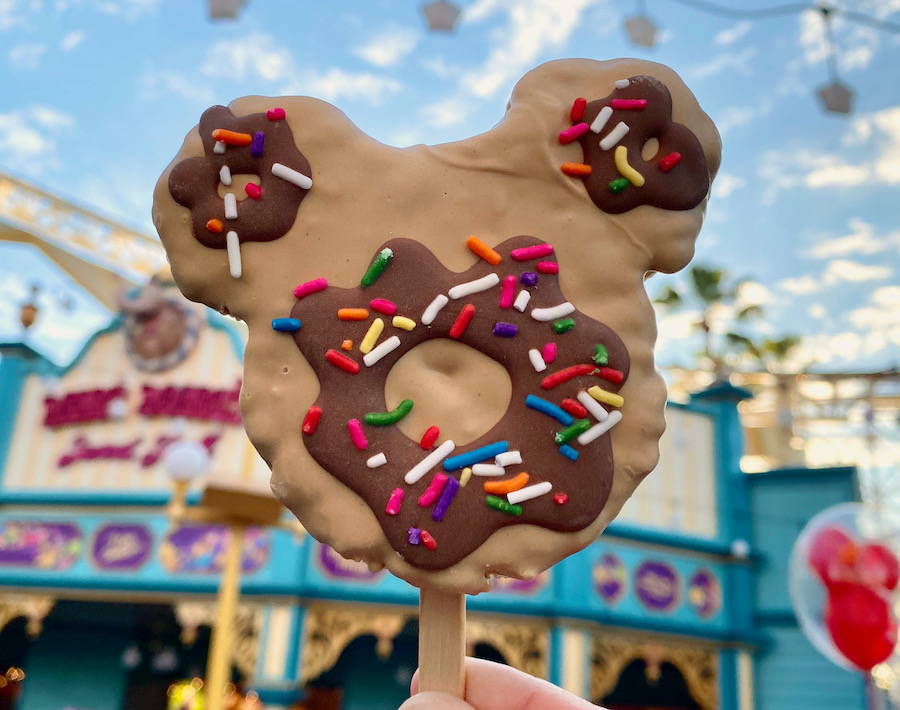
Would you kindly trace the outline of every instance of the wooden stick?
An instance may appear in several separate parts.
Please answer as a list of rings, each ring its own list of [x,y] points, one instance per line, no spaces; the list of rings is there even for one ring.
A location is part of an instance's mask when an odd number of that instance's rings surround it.
[[[447,693],[464,699],[465,687],[465,594],[449,592],[431,588],[421,588],[420,593],[419,634],[419,691],[437,691]]]

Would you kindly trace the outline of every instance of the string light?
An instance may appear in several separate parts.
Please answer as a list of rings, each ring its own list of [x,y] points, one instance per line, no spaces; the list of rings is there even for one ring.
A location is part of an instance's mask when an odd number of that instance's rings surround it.
[[[236,19],[244,4],[244,0],[209,0],[209,17],[214,20],[227,19]]]
[[[830,21],[834,15],[840,15],[846,20],[891,33],[900,34],[900,24],[880,19],[854,11],[836,7],[829,4],[793,3],[764,8],[744,9],[723,6],[704,0],[670,0],[675,3],[717,16],[738,19],[760,20],[810,11],[817,11],[822,15],[827,46],[826,65],[830,81],[815,90],[823,107],[828,113],[848,114],[852,112],[854,96],[853,90],[840,80],[837,69],[837,50]],[[658,28],[646,13],[644,0],[637,0],[638,14],[626,20],[623,26],[633,44],[649,48],[655,45]]]
[[[632,43],[648,48],[655,46],[658,29],[656,25],[647,14],[643,0],[638,0],[637,5],[637,14],[625,20],[624,26]]]
[[[446,0],[437,0],[423,6],[422,11],[426,19],[430,31],[452,32],[461,14],[460,8],[453,3]]]
[[[825,110],[832,113],[848,114],[852,111],[853,91],[839,80],[837,68],[837,52],[831,24],[831,18],[833,11],[830,7],[822,6],[820,10],[822,16],[827,47],[826,66],[828,71],[830,82],[819,88],[818,94]]]

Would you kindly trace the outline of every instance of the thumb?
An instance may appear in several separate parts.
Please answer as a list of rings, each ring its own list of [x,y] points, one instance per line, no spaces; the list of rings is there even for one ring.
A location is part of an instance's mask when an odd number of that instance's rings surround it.
[[[472,706],[460,699],[448,694],[437,692],[423,692],[415,695],[402,704],[399,710],[473,710]]]

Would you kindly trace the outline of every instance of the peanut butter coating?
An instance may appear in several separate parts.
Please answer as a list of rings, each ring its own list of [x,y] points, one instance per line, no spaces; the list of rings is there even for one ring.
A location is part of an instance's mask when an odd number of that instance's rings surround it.
[[[190,211],[175,201],[169,191],[169,173],[182,160],[205,155],[200,134],[195,128],[156,186],[153,218],[168,254],[176,281],[187,296],[242,319],[249,327],[241,405],[248,436],[273,469],[272,489],[314,535],[348,558],[366,560],[374,569],[383,566],[411,583],[474,593],[486,590],[491,573],[528,579],[593,541],[659,459],[658,440],[664,429],[665,385],[654,367],[655,318],[642,281],[648,271],[675,272],[688,264],[704,217],[705,199],[690,209],[670,210],[645,205],[614,215],[597,208],[581,180],[561,173],[560,164],[584,160],[581,144],[560,145],[557,135],[570,125],[571,102],[579,96],[591,101],[613,94],[616,80],[641,75],[657,77],[672,97],[672,120],[696,135],[707,165],[707,184],[719,166],[721,145],[715,127],[674,72],[660,65],[636,60],[560,60],[533,69],[516,85],[504,118],[490,131],[457,143],[394,149],[363,135],[338,109],[314,99],[246,97],[228,107],[238,118],[282,106],[297,148],[309,162],[313,185],[298,208],[290,231],[275,241],[242,244],[243,276],[232,280],[225,252],[199,243],[193,236]],[[608,326],[622,340],[630,359],[630,372],[620,393],[624,398],[623,419],[609,435],[614,463],[612,484],[605,506],[593,522],[577,532],[560,532],[526,524],[503,527],[465,558],[440,571],[421,570],[397,554],[365,501],[317,464],[305,446],[299,423],[319,395],[319,381],[291,337],[272,331],[271,320],[291,313],[295,286],[321,276],[338,288],[354,288],[381,244],[398,237],[419,240],[446,268],[463,273],[479,260],[462,246],[472,233],[493,246],[513,235],[528,235],[553,244],[559,264],[561,293],[587,316]],[[424,386],[413,412],[449,411],[443,437],[473,440],[496,424],[496,412],[471,410],[469,399]],[[412,358],[414,380],[426,383],[489,370],[489,360],[448,345],[446,358]],[[496,386],[480,385],[485,400],[509,398],[508,384],[495,377]],[[388,377],[385,402],[399,401],[402,383]]]

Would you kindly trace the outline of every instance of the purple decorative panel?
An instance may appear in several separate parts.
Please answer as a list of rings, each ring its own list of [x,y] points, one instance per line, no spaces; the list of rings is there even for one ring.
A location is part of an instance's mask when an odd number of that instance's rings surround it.
[[[0,524],[0,567],[7,566],[29,567],[35,569],[60,571],[70,568],[80,557],[82,550],[82,534],[77,525],[69,523],[58,523],[35,521],[8,521]]]
[[[140,568],[150,557],[153,545],[152,533],[146,526],[135,524],[108,524],[100,527],[94,538],[91,550],[91,560],[98,569],[109,571],[134,571]]]
[[[691,605],[700,617],[709,618],[715,615],[722,608],[722,592],[720,583],[713,573],[708,570],[698,570],[691,578],[689,584],[688,598]]]
[[[229,534],[227,527],[220,525],[186,525],[167,534],[160,550],[161,563],[166,570],[172,573],[217,574],[223,570]],[[267,564],[270,552],[270,544],[269,533],[263,528],[250,527],[244,533],[242,560],[242,571],[246,574],[253,574]]]
[[[318,563],[323,574],[327,577],[343,580],[370,583],[374,582],[385,574],[385,569],[374,572],[370,571],[367,565],[363,562],[348,560],[342,557],[330,547],[319,543]]]
[[[624,564],[619,557],[611,553],[606,553],[599,558],[594,567],[593,572],[594,586],[597,593],[606,603],[611,605],[617,603],[624,593],[627,586],[627,576]]]
[[[505,577],[494,577],[491,583],[491,591],[509,594],[527,595],[531,595],[535,594],[545,587],[549,579],[549,572],[545,571],[533,579],[529,580],[521,580]]]
[[[634,577],[636,594],[641,603],[650,610],[667,613],[673,611],[680,602],[680,579],[675,569],[668,563],[650,560],[644,562],[636,569]]]

